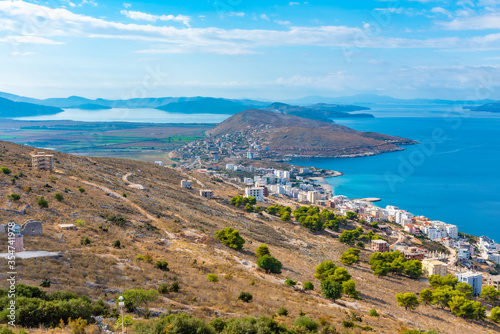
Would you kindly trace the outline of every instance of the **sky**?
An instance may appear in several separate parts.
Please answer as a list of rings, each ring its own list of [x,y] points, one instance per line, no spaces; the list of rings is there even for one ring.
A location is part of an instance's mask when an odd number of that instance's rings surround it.
[[[363,1],[331,1],[195,0],[141,1],[89,0],[55,0],[51,1],[0,1],[0,91],[37,98],[64,97],[75,95],[91,98],[125,98],[184,96],[203,96],[281,100],[317,95],[331,97],[365,94],[387,95],[399,98],[500,99],[500,0],[445,1],[441,0]]]

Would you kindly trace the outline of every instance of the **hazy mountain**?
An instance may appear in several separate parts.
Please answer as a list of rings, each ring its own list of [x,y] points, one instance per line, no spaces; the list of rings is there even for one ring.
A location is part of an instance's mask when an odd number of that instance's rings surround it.
[[[3,98],[0,98],[0,117],[7,117],[11,118],[16,117],[23,117],[32,116],[47,115],[56,114],[64,111],[59,108],[44,106],[30,103],[22,102],[15,102],[11,100]]]
[[[89,110],[99,110],[112,109],[111,107],[97,104],[93,104],[89,103],[87,104],[83,104],[78,107],[78,109]]]
[[[350,114],[346,112],[342,112],[341,110],[347,110],[351,111],[360,110],[367,110],[370,108],[366,108],[357,106],[346,106],[322,104],[318,104],[311,107],[295,106],[283,103],[275,102],[263,110],[265,110],[312,119],[328,122],[332,119],[349,118],[373,118],[374,116],[370,114]]]
[[[500,112],[500,101],[495,102],[486,104],[476,107],[464,107],[464,109],[468,109],[472,111],[477,111],[496,112]]]
[[[259,106],[242,104],[243,103],[220,98],[201,98],[197,100],[173,102],[156,108],[157,109],[170,112],[191,114],[196,113],[223,114],[236,114],[242,111]]]

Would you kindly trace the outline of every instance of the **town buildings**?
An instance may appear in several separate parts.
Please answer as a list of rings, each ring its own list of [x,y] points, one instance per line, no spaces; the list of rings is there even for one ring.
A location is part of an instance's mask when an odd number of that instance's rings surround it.
[[[438,260],[432,259],[425,259],[423,260],[422,261],[422,268],[424,276],[428,277],[432,275],[446,276],[448,271],[447,269],[447,265],[444,263]]]
[[[262,187],[252,187],[250,188],[245,188],[245,197],[252,197],[256,198],[257,201],[263,202],[265,201],[264,196],[264,188]]]
[[[456,278],[457,276],[459,282],[463,282],[468,284],[472,286],[473,290],[473,294],[474,296],[478,296],[481,292],[482,284],[482,274],[480,273],[475,273],[471,271],[467,272],[461,273],[456,274]]]
[[[211,190],[201,189],[200,192],[200,196],[205,198],[209,198],[209,199],[213,198],[213,191]]]
[[[37,152],[31,154],[32,162],[32,167],[39,170],[49,171],[53,171],[54,167],[54,157],[55,156],[46,154],[43,152]]]
[[[384,240],[378,239],[376,240],[372,240],[371,243],[371,249],[375,252],[385,252],[389,251],[389,244]]]

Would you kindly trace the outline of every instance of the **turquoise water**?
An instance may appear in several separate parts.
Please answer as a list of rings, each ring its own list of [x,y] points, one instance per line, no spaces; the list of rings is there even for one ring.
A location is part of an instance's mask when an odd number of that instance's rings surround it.
[[[336,122],[363,131],[374,131],[413,139],[419,141],[419,145],[406,146],[406,151],[390,153],[369,157],[334,159],[329,158],[295,159],[292,163],[341,171],[344,176],[327,180],[333,185],[335,193],[345,195],[351,198],[376,197],[383,199],[378,206],[394,205],[418,215],[424,215],[435,220],[440,220],[457,225],[460,231],[476,235],[486,235],[500,242],[500,115],[480,114],[457,116],[453,113],[427,107],[420,113],[419,109],[403,110],[375,110],[376,119],[359,119]]]

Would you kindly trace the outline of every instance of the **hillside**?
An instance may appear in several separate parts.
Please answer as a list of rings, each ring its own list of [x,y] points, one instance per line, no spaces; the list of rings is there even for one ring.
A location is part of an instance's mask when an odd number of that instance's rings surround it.
[[[283,114],[313,119],[323,121],[330,122],[330,119],[355,118],[373,118],[374,116],[370,114],[351,114],[347,111],[369,110],[369,108],[354,106],[319,104],[306,107],[290,105],[283,103],[274,103],[263,109],[269,111],[277,112]]]
[[[101,110],[112,109],[111,107],[102,105],[95,104],[89,103],[85,103],[87,104],[83,104],[79,106],[78,105],[78,109],[87,110]]]
[[[276,152],[281,155],[304,156],[352,156],[372,154],[402,150],[398,145],[416,144],[413,140],[381,134],[368,132],[360,132],[345,126],[269,111],[259,110],[247,110],[227,119],[211,130],[206,133],[211,136],[218,136],[229,134],[241,133],[258,141],[263,141],[261,147],[269,147],[270,151]]]
[[[490,103],[475,107],[464,107],[464,109],[468,109],[472,111],[477,111],[496,112],[500,112],[500,101],[496,101],[498,102],[494,102]]]
[[[241,103],[221,98],[204,98],[193,101],[184,101],[174,102],[155,108],[157,109],[170,112],[177,113],[191,114],[196,113],[219,114],[229,114],[233,115],[252,107]]]
[[[57,114],[64,111],[62,109],[53,107],[49,107],[35,104],[23,102],[15,102],[4,98],[0,98],[0,117],[10,117],[8,118],[22,117]]]
[[[162,313],[188,313],[200,318],[210,320],[216,317],[271,316],[283,305],[289,312],[289,316],[279,316],[274,319],[290,326],[302,311],[317,322],[321,318],[339,329],[341,321],[349,319],[348,311],[352,311],[362,318],[361,326],[370,326],[377,333],[398,334],[405,328],[435,329],[444,334],[498,332],[499,327],[490,322],[477,323],[458,319],[447,311],[431,306],[422,306],[415,312],[396,306],[395,293],[408,291],[417,292],[429,286],[425,283],[400,276],[378,277],[372,274],[366,262],[372,251],[361,250],[362,262],[348,267],[360,293],[360,300],[344,296],[336,302],[323,298],[319,292],[319,282],[313,276],[315,266],[327,259],[339,264],[340,254],[348,248],[327,232],[313,233],[294,222],[284,222],[272,216],[249,213],[229,205],[228,200],[241,192],[225,182],[217,182],[195,172],[187,174],[171,169],[137,161],[101,158],[87,158],[55,152],[56,173],[36,171],[30,167],[29,154],[33,148],[0,141],[1,166],[11,168],[12,174],[0,174],[0,197],[6,199],[7,194],[18,193],[21,198],[17,201],[3,201],[0,206],[4,223],[14,221],[20,224],[31,218],[42,222],[43,236],[25,236],[25,248],[30,251],[62,252],[61,258],[16,259],[18,282],[38,287],[43,280],[51,280],[51,288],[41,288],[47,292],[67,291],[90,296],[94,302],[100,297],[110,306],[123,290],[135,288],[157,289],[164,283],[179,282],[180,291],[163,295],[149,306],[152,311]],[[283,263],[283,272],[278,275],[267,274],[255,268],[255,249],[262,243],[268,244],[272,254]],[[227,247],[214,238],[215,231],[229,226],[238,229],[246,242],[241,252]],[[300,292],[282,283],[288,278],[301,282],[312,281],[316,289],[312,291]],[[156,268],[146,260],[137,259],[139,254],[167,261],[170,270],[166,272]],[[204,185],[214,191],[215,199],[201,198],[197,192]],[[180,180],[189,177],[194,178],[194,190],[179,188]],[[236,299],[242,290],[253,294],[252,303],[244,303]],[[36,202],[41,195],[48,199],[48,208],[40,208]],[[61,230],[57,224],[77,224],[77,230]],[[207,280],[207,274],[217,274],[221,282],[213,283]],[[7,288],[7,274],[2,271],[0,288]],[[380,317],[368,316],[371,308],[377,309]],[[60,202],[54,199],[54,193],[61,193],[64,197]],[[362,333],[359,327],[344,333]],[[114,240],[120,240],[121,248],[113,247]],[[354,228],[357,223],[352,222],[342,228]],[[0,233],[0,239],[5,246],[6,235]],[[29,333],[48,333],[40,328]],[[90,244],[82,245],[82,239],[88,237]],[[110,221],[112,215],[126,219]],[[140,321],[140,315],[134,315],[136,321]],[[58,329],[49,333],[64,333]],[[0,259],[4,267],[7,260]],[[14,183],[10,179],[18,175]],[[364,226],[365,232],[372,228]],[[374,232],[384,235],[379,229]]]

